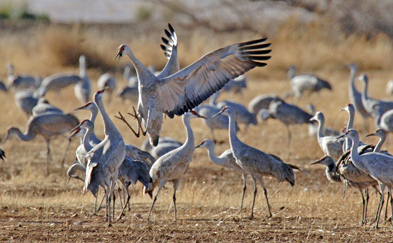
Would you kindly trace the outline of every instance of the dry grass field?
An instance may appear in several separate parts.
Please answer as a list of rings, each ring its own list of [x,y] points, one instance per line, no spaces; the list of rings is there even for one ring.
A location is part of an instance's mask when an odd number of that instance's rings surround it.
[[[45,144],[41,136],[30,142],[22,142],[14,138],[1,145],[7,156],[6,160],[0,164],[0,241],[41,241],[74,242],[120,241],[137,242],[363,242],[392,242],[392,227],[390,223],[381,223],[379,230],[373,230],[371,225],[360,226],[361,202],[359,191],[349,188],[344,198],[342,184],[329,183],[324,174],[325,167],[319,165],[311,167],[310,163],[323,156],[315,137],[309,137],[307,125],[291,127],[293,141],[289,150],[286,145],[287,133],[284,125],[272,119],[250,127],[246,132],[242,126],[238,136],[242,141],[266,152],[276,154],[286,162],[300,167],[302,171],[296,173],[296,184],[293,188],[287,182],[279,183],[274,179],[265,178],[273,215],[269,219],[262,188],[258,185],[258,193],[255,208],[255,219],[249,220],[253,186],[249,177],[243,211],[239,211],[242,186],[241,175],[213,164],[209,160],[205,149],[197,149],[190,167],[182,180],[177,196],[178,208],[178,220],[173,222],[173,207],[168,211],[172,198],[172,184],[168,184],[160,194],[152,215],[152,223],[145,220],[152,200],[146,195],[142,195],[142,186],[138,184],[132,188],[132,208],[125,217],[111,227],[107,227],[103,210],[93,216],[94,198],[90,193],[81,194],[82,182],[74,180],[67,181],[66,168],[60,168],[60,159],[66,145],[66,140],[60,137],[52,141],[52,159],[49,176],[44,176],[45,154]],[[223,94],[219,99],[231,99],[246,104],[257,95],[267,93],[280,95],[289,90],[290,86],[287,76],[287,66],[296,64],[300,72],[313,72],[330,81],[333,87],[333,92],[326,91],[302,98],[297,105],[304,107],[310,103],[325,114],[327,126],[340,130],[344,127],[348,118],[348,114],[339,110],[349,102],[348,93],[349,70],[343,65],[353,62],[358,63],[360,72],[366,72],[370,79],[370,96],[384,99],[392,99],[385,94],[386,83],[393,77],[392,41],[382,34],[370,40],[359,35],[327,37],[323,25],[298,26],[290,20],[276,35],[270,38],[272,45],[272,57],[267,67],[250,71],[247,90],[241,95]],[[44,76],[57,72],[78,72],[77,59],[83,52],[87,57],[93,90],[97,88],[96,79],[105,71],[115,71],[119,88],[125,85],[122,75],[123,65],[129,61],[125,58],[118,63],[112,60],[120,43],[129,44],[144,64],[153,64],[160,68],[165,64],[166,60],[158,47],[165,25],[157,24],[148,31],[138,26],[69,26],[2,23],[0,39],[0,77],[6,81],[6,63],[11,62],[15,65],[16,72]],[[181,66],[191,63],[205,53],[232,43],[258,38],[264,34],[246,33],[220,34],[201,29],[190,30],[180,29],[173,23],[179,37],[179,53]],[[4,137],[7,127],[14,126],[25,129],[27,118],[15,105],[13,92],[1,92],[0,97],[0,138]],[[74,96],[73,88],[69,87],[60,94],[48,93],[47,97],[50,102],[68,112],[81,105]],[[184,142],[185,132],[180,117],[164,120],[162,136],[172,136]],[[145,138],[135,138],[124,123],[113,118],[116,125],[122,133],[126,142],[140,147]],[[115,99],[113,103],[106,107],[112,118],[117,112],[128,113],[134,104]],[[199,119],[191,121],[197,143],[210,136],[210,132]],[[363,142],[376,144],[377,138],[366,138],[361,119],[357,115],[354,127],[360,131]],[[216,136],[226,142],[216,146],[216,155],[229,148],[227,131],[219,131]],[[376,193],[371,192],[368,221],[373,218],[379,201]],[[74,140],[67,155],[66,167],[72,164],[79,141]],[[98,136],[103,137],[102,121],[98,119],[95,130]],[[73,113],[81,119],[88,118],[89,113],[82,111]],[[385,149],[392,151],[393,143],[390,136]],[[373,121],[369,120],[371,131],[375,128]]]

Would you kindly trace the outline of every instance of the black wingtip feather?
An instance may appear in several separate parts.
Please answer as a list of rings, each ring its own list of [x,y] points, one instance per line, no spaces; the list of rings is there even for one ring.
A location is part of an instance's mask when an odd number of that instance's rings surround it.
[[[263,42],[267,40],[267,38],[261,38],[263,39],[259,39],[246,42],[240,43],[237,45],[240,47],[252,45]]]

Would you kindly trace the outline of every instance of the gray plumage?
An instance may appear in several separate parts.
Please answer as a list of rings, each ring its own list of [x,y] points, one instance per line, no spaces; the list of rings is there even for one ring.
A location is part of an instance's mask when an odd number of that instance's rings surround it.
[[[6,135],[3,140],[3,143],[11,137],[16,137],[23,141],[30,141],[34,139],[37,135],[41,135],[45,140],[47,148],[47,153],[46,168],[45,173],[49,175],[49,170],[48,170],[50,158],[50,141],[54,136],[63,135],[68,132],[72,129],[79,124],[78,119],[74,116],[70,114],[54,113],[46,113],[36,116],[32,116],[27,123],[27,128],[25,132],[26,133],[22,133],[19,128],[13,127],[8,129]],[[69,139],[65,152],[62,159],[61,164],[63,166],[66,153],[70,144],[71,140]]]
[[[384,201],[384,191],[386,186],[391,195],[391,188],[393,184],[393,175],[391,172],[393,169],[393,157],[377,152],[372,152],[360,155],[359,156],[358,150],[359,140],[359,136],[356,130],[353,129],[349,130],[342,136],[349,137],[352,141],[351,155],[352,161],[356,167],[363,171],[367,173],[377,181],[380,187],[381,194],[381,198],[377,212],[377,218],[375,228],[377,229],[379,224],[379,220]],[[391,220],[393,221],[393,210]],[[393,199],[391,199],[391,204],[393,201]]]
[[[295,105],[287,103],[281,100],[276,100],[278,101],[273,100],[270,104],[268,110],[263,109],[259,111],[258,116],[262,118],[262,120],[267,120],[265,119],[271,118],[275,119],[283,123],[286,127],[288,134],[288,147],[290,146],[291,134],[289,126],[299,124],[305,124],[314,123],[310,120],[313,116],[299,107]]]
[[[376,127],[382,129],[386,132],[393,132],[393,109],[391,110],[384,111],[384,109],[378,104],[379,105],[374,105],[373,115]]]
[[[8,85],[7,89],[16,91],[21,90],[29,90],[33,91],[37,89],[39,87],[41,80],[39,77],[37,77],[29,75],[16,75],[14,72],[14,68],[13,64],[9,63],[7,66],[8,70]]]
[[[319,125],[318,126],[318,132],[317,136],[318,142],[321,148],[325,155],[327,155],[331,157],[336,161],[338,160],[343,153],[342,149],[344,141],[344,139],[340,138],[342,139],[337,140],[335,136],[326,136],[323,134],[323,130],[325,122],[325,119],[323,113],[318,111],[311,119],[312,120],[318,121]]]
[[[235,170],[237,172],[242,174],[243,184],[243,190],[241,199],[241,203],[240,210],[241,208],[242,210],[243,206],[244,197],[246,189],[246,182],[247,172],[242,169],[236,162],[236,160],[234,157],[231,149],[224,151],[221,155],[217,157],[215,154],[215,146],[213,141],[208,139],[204,139],[200,144],[196,146],[196,148],[203,147],[207,149],[210,160],[215,164]]]
[[[102,99],[105,90],[105,89],[96,92],[94,96],[94,100],[100,112],[104,125],[105,138],[96,146],[88,152],[90,158],[86,170],[85,185],[82,191],[86,192],[90,185],[97,184],[101,185],[105,189],[108,223],[111,224],[111,209],[110,202],[113,195],[114,186],[118,176],[118,170],[125,157],[125,145],[122,136],[114,124],[105,110]]]
[[[29,117],[32,115],[32,111],[35,106],[37,105],[39,98],[39,96],[37,96],[37,93],[33,93],[27,90],[19,90],[21,91],[17,91],[14,96],[15,102],[17,107],[22,111]]]
[[[137,72],[138,76],[139,96],[138,109],[139,125],[143,118],[144,124],[154,146],[157,145],[163,119],[163,113],[166,113],[171,119],[176,115],[181,115],[200,104],[221,88],[232,79],[258,66],[265,66],[270,56],[266,56],[272,51],[267,49],[271,45],[266,43],[266,38],[227,46],[207,54],[197,61],[192,64],[173,74],[173,70],[166,72],[168,64],[160,74],[156,77],[135,57],[130,48],[126,45],[121,45],[119,48],[118,56],[128,55]],[[176,51],[175,44],[169,62],[170,62]]]
[[[63,111],[61,109],[50,104],[48,100],[44,97],[40,97],[36,105],[34,106],[32,110],[32,114],[33,116],[40,115],[46,113],[63,113]]]
[[[116,95],[124,100],[137,101],[138,99],[139,91],[138,93],[138,88],[137,86],[135,87],[126,86],[119,90],[118,91]]]
[[[363,105],[368,114],[375,117],[375,116],[374,108],[377,104],[381,110],[382,113],[393,109],[393,102],[375,99],[368,96],[368,76],[365,74],[361,74],[357,79],[363,82],[363,91],[361,95]]]
[[[80,65],[80,75],[81,80],[75,84],[74,89],[75,95],[78,100],[83,104],[87,103],[90,99],[91,90],[91,86],[89,78],[87,73],[86,62],[86,57],[82,55],[79,59]]]
[[[392,80],[388,81],[388,82],[386,86],[386,94],[390,95],[391,97],[393,94],[393,80]]]
[[[171,137],[160,137],[159,143],[157,144],[163,144],[167,143],[172,144],[179,146],[180,146],[184,143],[182,143],[176,139]],[[149,139],[147,139],[142,143],[141,148],[141,149],[147,152],[151,153],[153,148],[154,148],[149,141]],[[198,114],[200,114],[199,111]]]
[[[362,116],[365,126],[366,130],[368,128],[367,119],[370,115],[366,110],[363,104],[362,99],[362,94],[356,88],[355,83],[355,79],[357,71],[357,64],[353,63],[346,66],[350,69],[349,90],[349,95],[350,103],[354,105],[357,112]]]
[[[293,186],[295,183],[295,176],[292,168],[297,168],[297,167],[285,163],[276,156],[265,153],[242,142],[238,138],[235,131],[235,111],[229,107],[225,107],[219,112],[215,116],[222,114],[229,116],[229,139],[232,152],[236,160],[236,163],[252,177],[254,185],[254,194],[250,218],[253,218],[253,211],[257,192],[256,181],[260,183],[264,190],[270,218],[272,215],[266,189],[263,180],[262,181],[263,176],[269,176],[277,178],[278,182],[287,181]]]
[[[311,164],[322,164],[326,166],[325,174],[329,181],[334,182],[343,182],[345,186],[349,186],[358,189],[361,195],[362,199],[362,212],[361,223],[362,225],[366,223],[367,210],[369,198],[368,189],[370,187],[374,187],[378,192],[377,188],[378,182],[372,178],[367,174],[363,172],[356,167],[351,163],[339,163],[336,167],[336,164],[333,159],[329,156],[325,156]],[[365,194],[364,196],[363,190],[365,190]]]
[[[217,141],[215,137],[214,131],[217,129],[222,130],[228,130],[229,126],[229,118],[226,116],[218,116],[214,117],[212,116],[220,111],[220,109],[214,106],[208,105],[202,105],[204,106],[199,106],[194,109],[196,111],[207,119],[203,119],[203,123],[209,128],[212,136],[212,141]],[[235,125],[236,132],[240,131],[236,122]]]
[[[246,107],[243,105],[239,103],[232,101],[227,100],[223,100],[217,103],[217,99],[221,92],[217,90],[217,92],[213,94],[210,98],[209,104],[218,108],[219,109],[221,109],[226,106],[231,106],[236,111],[236,115],[235,117],[237,124],[245,124],[245,128],[247,131],[249,124],[257,125],[257,119],[255,114],[248,111]]]
[[[308,126],[308,134],[313,137],[317,135],[318,131],[318,123],[314,123],[316,122],[312,123],[309,123]],[[337,131],[335,129],[324,126],[323,129],[323,134],[326,136],[337,136],[341,134]],[[309,103],[306,107],[307,110],[308,108],[309,113],[315,115],[315,110],[314,105],[310,104]]]
[[[176,200],[176,192],[180,184],[180,181],[187,169],[192,160],[193,155],[195,148],[194,135],[190,123],[190,119],[201,117],[199,114],[194,111],[189,112],[184,114],[182,118],[187,134],[186,140],[182,146],[167,153],[162,156],[158,159],[156,161],[151,168],[149,173],[153,183],[152,190],[158,186],[158,190],[154,194],[153,200],[147,219],[148,221],[150,216],[157,198],[158,194],[164,185],[169,181],[173,182],[174,188],[173,200],[174,206],[174,215],[175,221],[177,217]]]
[[[289,69],[288,73],[288,77],[291,83],[292,91],[291,91],[297,100],[298,100],[306,93],[311,93],[318,92],[323,89],[333,90],[329,82],[324,80],[320,78],[315,75],[309,74],[304,74],[295,76],[296,68],[295,66],[291,66]]]
[[[108,87],[107,91],[106,91],[108,94],[108,103],[111,103],[112,99],[113,92],[116,90],[116,79],[109,73],[105,73],[101,75],[97,81],[97,88],[100,90],[104,88],[104,87]]]
[[[257,96],[250,101],[248,105],[248,110],[256,115],[258,115],[258,113],[261,109],[265,109],[268,110],[269,108],[270,103],[274,100],[279,100],[283,101],[281,98],[276,95],[273,95],[263,94]]]
[[[243,90],[247,89],[247,78],[244,74],[234,79],[231,79],[222,89],[222,91],[227,92],[231,92],[236,93],[234,94],[241,93]]]

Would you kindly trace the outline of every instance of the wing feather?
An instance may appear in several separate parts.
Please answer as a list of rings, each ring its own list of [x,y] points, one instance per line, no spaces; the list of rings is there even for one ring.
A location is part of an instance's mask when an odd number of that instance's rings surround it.
[[[194,63],[174,74],[167,77],[161,78],[157,86],[157,109],[166,113],[171,119],[175,115],[181,115],[191,109],[198,105],[224,86],[229,80],[237,77],[252,69],[257,66],[266,66],[265,62],[271,58],[268,54],[272,51],[269,49],[270,43],[263,43],[267,38],[247,42],[230,45],[207,54]]]

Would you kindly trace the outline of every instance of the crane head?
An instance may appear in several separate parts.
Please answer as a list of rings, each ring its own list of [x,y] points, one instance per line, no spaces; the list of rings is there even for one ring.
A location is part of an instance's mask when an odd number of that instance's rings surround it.
[[[115,61],[118,57],[119,59],[118,58],[119,62],[121,58],[122,58],[124,50],[125,50],[125,46],[127,46],[123,44],[119,46],[119,51],[118,53],[114,58]]]

